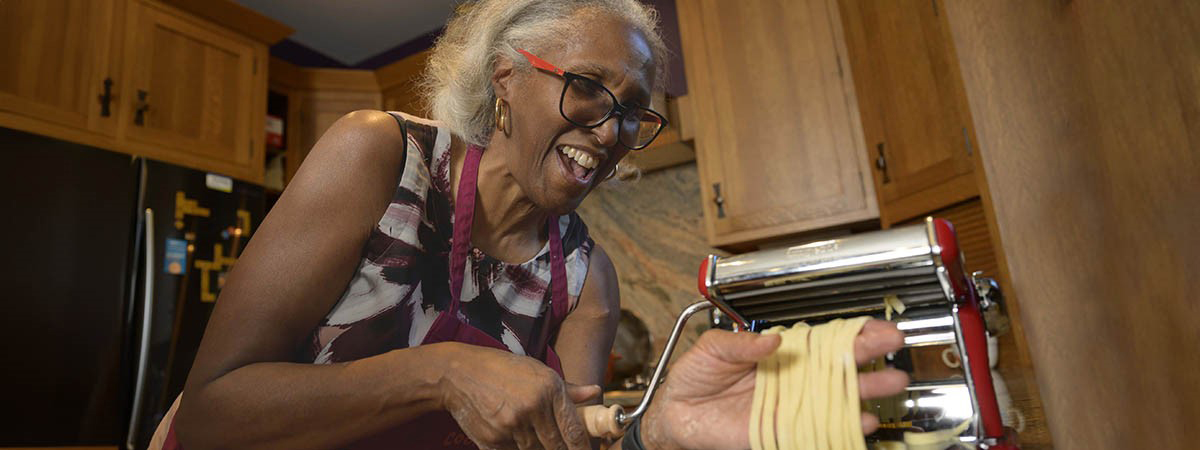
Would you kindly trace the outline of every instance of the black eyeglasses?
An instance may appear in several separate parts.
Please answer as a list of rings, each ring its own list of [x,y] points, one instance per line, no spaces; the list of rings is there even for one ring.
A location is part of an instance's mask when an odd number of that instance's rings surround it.
[[[577,126],[590,129],[601,125],[614,116],[619,116],[618,129],[618,141],[624,146],[632,150],[641,150],[652,142],[667,124],[666,118],[652,110],[638,106],[628,106],[618,103],[614,94],[600,83],[585,76],[562,70],[522,49],[517,49],[536,68],[556,74],[564,79],[564,86],[560,100],[560,114],[569,122]]]

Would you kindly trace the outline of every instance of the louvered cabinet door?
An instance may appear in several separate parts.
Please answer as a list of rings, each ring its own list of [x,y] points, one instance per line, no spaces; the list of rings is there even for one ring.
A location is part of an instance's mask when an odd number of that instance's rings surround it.
[[[677,3],[690,97],[693,104],[696,127],[695,141],[709,244],[729,248],[870,220],[878,216],[866,158],[859,150],[862,145],[857,106],[848,68],[842,63],[845,51],[836,5],[831,0],[751,1],[683,0]]]

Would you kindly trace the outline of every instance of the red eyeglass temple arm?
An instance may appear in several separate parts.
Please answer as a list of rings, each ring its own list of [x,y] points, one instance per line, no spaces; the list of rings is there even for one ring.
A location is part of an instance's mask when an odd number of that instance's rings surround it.
[[[561,76],[565,73],[565,71],[523,49],[515,49],[520,53],[526,57],[533,66],[533,67],[544,70],[549,71]]]

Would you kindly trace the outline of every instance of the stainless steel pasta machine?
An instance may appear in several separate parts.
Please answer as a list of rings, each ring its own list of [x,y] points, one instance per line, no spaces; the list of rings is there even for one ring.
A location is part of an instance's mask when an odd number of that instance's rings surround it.
[[[947,220],[927,218],[925,223],[727,257],[709,256],[700,266],[698,288],[704,300],[688,306],[678,318],[641,402],[632,412],[619,408],[587,407],[583,412],[590,433],[596,436],[614,436],[645,411],[663,379],[667,362],[688,319],[698,312],[714,309],[715,323],[725,323],[736,331],[755,331],[802,321],[814,324],[838,318],[870,315],[883,319],[889,317],[905,335],[905,348],[889,357],[889,364],[908,372],[912,381],[906,392],[889,399],[864,402],[864,410],[880,415],[881,429],[867,437],[867,443],[902,440],[904,431],[920,432],[958,430],[956,445],[990,449],[1016,449],[1016,443],[1006,437],[989,368],[987,335],[1005,326],[1000,290],[994,281],[966,271],[953,226]]]

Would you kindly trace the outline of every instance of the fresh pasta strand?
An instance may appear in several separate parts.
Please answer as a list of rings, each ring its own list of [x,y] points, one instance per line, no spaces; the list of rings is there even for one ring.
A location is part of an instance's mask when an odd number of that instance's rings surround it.
[[[765,390],[757,388],[766,384],[767,370],[756,370],[755,379],[755,384],[756,388],[753,395],[750,419],[750,424],[749,437],[752,450],[758,450],[763,448],[762,437],[762,407],[764,402]]]
[[[843,400],[846,409],[841,416],[844,421],[843,431],[841,435],[846,441],[845,448],[854,448],[857,442],[857,446],[865,448],[862,437],[861,414],[858,380],[857,365],[854,354],[854,343],[859,332],[866,319],[863,322],[857,325],[848,321],[844,326],[848,328],[841,333],[843,340],[840,348],[849,350],[839,353],[846,385],[843,391]]]
[[[792,450],[796,449],[865,450],[866,446],[861,432],[857,369],[853,353],[855,338],[869,317],[859,317],[850,319],[836,319],[825,324],[815,326],[799,323],[790,328],[775,327],[765,332],[781,334],[782,341],[778,351],[760,363],[755,379],[756,383],[751,410],[750,430],[751,446],[754,450],[770,449]]]
[[[850,319],[837,319],[815,327],[800,322],[790,328],[774,327],[763,333],[780,334],[782,341],[778,350],[760,363],[755,376],[756,384],[752,403],[749,435],[752,450],[867,450],[860,423],[861,410],[858,395],[858,372],[853,353],[855,338],[869,317],[859,317]],[[938,450],[954,445],[962,445],[957,438],[972,422],[968,419],[952,429],[929,432],[904,432],[904,442],[879,442],[873,445],[878,450]]]
[[[804,330],[798,327],[782,330],[780,350],[776,352],[775,357],[778,363],[778,368],[775,375],[777,382],[778,393],[776,410],[768,412],[775,418],[776,425],[775,434],[776,442],[780,449],[787,449],[785,443],[790,442],[794,439],[795,428],[793,427],[795,408],[788,404],[794,397],[793,391],[797,388],[791,381],[796,373],[801,369],[797,366],[803,363],[803,358],[797,358],[797,352],[802,351],[798,347],[797,335]]]
[[[837,319],[818,329],[819,337],[816,341],[818,351],[812,356],[816,361],[816,370],[811,372],[817,379],[818,390],[802,393],[816,399],[815,409],[810,411],[814,420],[813,426],[808,431],[816,437],[816,448],[821,449],[833,448],[828,435],[829,431],[831,403],[831,394],[838,386],[833,384],[841,379],[836,372],[836,368],[832,366],[832,358],[835,347],[836,331],[839,327],[841,319]]]
[[[766,450],[776,450],[779,448],[775,433],[776,416],[775,412],[777,408],[778,400],[778,387],[779,381],[778,377],[779,367],[778,359],[773,357],[766,360],[766,365],[768,372],[765,378],[764,392],[764,403],[762,406],[763,443]],[[767,332],[776,334],[780,334],[786,329],[783,327],[775,327]]]
[[[971,424],[971,418],[961,422],[952,429],[926,432],[904,432],[904,441],[885,441],[877,442],[874,446],[875,450],[942,450],[950,447],[972,449],[977,447],[973,444],[961,443],[958,438]]]
[[[805,365],[816,362],[815,356],[818,351],[817,337],[813,328],[804,323],[803,339],[796,343],[805,351]],[[814,420],[814,411],[818,408],[817,403],[819,399],[815,397],[806,397],[802,396],[801,400],[803,408],[797,416],[796,420],[791,426],[797,429],[802,429],[802,424],[812,424]],[[805,390],[812,389],[815,383],[819,383],[819,377],[812,376],[813,372],[805,370],[798,379],[797,386],[802,386]],[[805,431],[798,431],[800,437],[795,443],[799,445],[811,447],[816,445],[816,436],[812,433]]]
[[[936,431],[924,432],[904,432],[904,442],[909,450],[939,450],[944,449],[948,446],[958,444],[962,446],[964,445],[959,443],[958,436],[964,432],[972,423],[971,418],[963,421],[953,428]],[[974,444],[969,446],[974,449]]]

